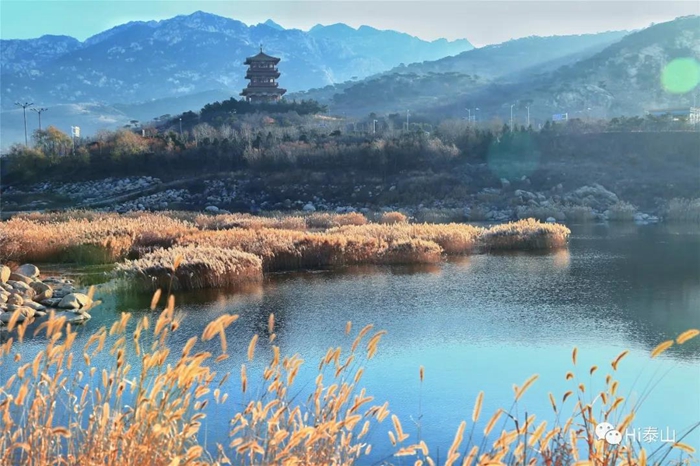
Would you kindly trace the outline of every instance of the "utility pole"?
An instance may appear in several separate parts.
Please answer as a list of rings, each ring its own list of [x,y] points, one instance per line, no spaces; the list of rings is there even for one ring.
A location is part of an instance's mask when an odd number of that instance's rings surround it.
[[[378,120],[374,119],[373,122],[373,134],[376,134],[376,127]]]
[[[409,120],[410,110],[407,110],[406,113],[406,131],[408,132],[410,127],[409,126]]]
[[[32,108],[31,110],[35,111],[38,115],[39,127],[40,132],[42,130],[41,115],[43,112],[48,110],[48,108],[42,108],[44,107],[40,108]]]
[[[510,131],[513,132],[513,108],[515,105],[516,104],[511,104],[510,107]]]
[[[33,105],[33,103],[23,102],[25,103],[15,102],[15,105],[23,108],[24,123],[25,145],[26,146],[28,146],[27,128],[26,113],[26,109],[31,106]]]

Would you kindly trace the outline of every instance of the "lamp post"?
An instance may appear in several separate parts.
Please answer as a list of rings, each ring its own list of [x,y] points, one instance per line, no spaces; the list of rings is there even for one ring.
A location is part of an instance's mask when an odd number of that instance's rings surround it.
[[[32,108],[31,110],[35,111],[36,112],[38,116],[39,128],[40,132],[42,130],[41,115],[43,112],[48,110],[48,108],[42,108]]]
[[[182,127],[182,119],[180,116],[179,121],[179,125],[180,139],[181,141],[183,136]]]
[[[530,106],[528,105],[526,106],[527,110],[527,126],[529,129],[530,125]]]
[[[24,126],[25,142],[25,146],[28,146],[27,128],[26,115],[26,109],[32,105],[33,105],[33,103],[23,102],[25,103],[15,102],[15,105],[23,108]]]
[[[474,122],[476,123],[478,120],[477,116],[479,111],[480,111],[480,108],[476,107],[478,108],[475,108]]]
[[[510,107],[510,131],[513,132],[513,108],[515,105],[516,104],[511,104]]]
[[[373,122],[373,134],[376,134],[376,128],[378,120],[374,119]]]

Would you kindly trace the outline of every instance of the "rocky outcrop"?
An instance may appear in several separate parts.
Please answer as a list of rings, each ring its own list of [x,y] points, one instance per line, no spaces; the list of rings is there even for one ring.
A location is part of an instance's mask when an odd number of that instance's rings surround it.
[[[93,305],[92,299],[87,295],[77,292],[71,281],[64,278],[49,277],[42,281],[40,277],[40,270],[32,264],[24,264],[13,271],[8,267],[0,264],[0,277],[2,281],[0,285],[0,325],[5,325],[15,318],[16,322],[22,322],[30,318],[44,317],[53,310],[57,316],[66,316],[66,322],[75,323],[81,323],[89,320],[90,316],[87,312]]]

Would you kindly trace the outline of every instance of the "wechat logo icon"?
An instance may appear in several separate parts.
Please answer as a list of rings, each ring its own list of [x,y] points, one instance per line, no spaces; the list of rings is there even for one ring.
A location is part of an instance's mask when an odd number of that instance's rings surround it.
[[[602,422],[595,427],[595,435],[598,440],[605,440],[608,444],[615,445],[619,445],[622,440],[622,434],[617,430],[611,424],[607,422]]]

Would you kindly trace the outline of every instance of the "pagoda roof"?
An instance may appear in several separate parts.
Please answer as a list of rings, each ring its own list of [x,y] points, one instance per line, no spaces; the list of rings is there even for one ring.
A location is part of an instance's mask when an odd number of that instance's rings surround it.
[[[276,57],[272,57],[272,56],[265,54],[262,50],[256,55],[251,57],[247,57],[245,62],[244,63],[244,64],[248,64],[251,62],[266,62],[270,61],[276,63],[278,63],[281,59]]]

